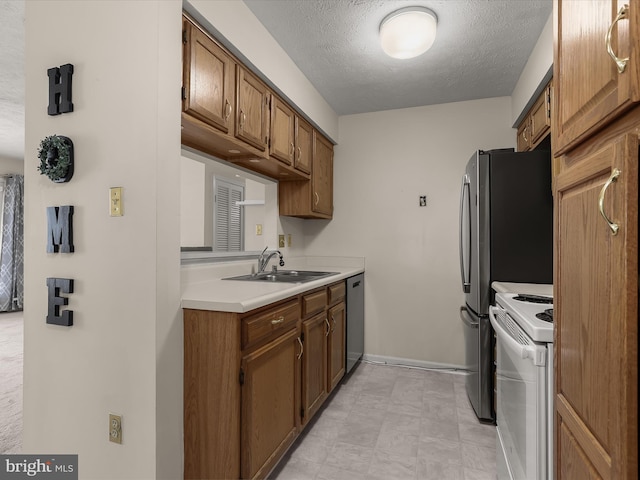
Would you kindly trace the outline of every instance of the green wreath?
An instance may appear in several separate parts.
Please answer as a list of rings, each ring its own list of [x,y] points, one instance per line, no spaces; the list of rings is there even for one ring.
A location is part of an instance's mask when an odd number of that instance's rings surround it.
[[[40,161],[38,168],[41,174],[45,175],[55,182],[64,181],[67,176],[72,165],[72,145],[66,137],[55,135],[46,137],[40,144],[38,152],[38,157]]]

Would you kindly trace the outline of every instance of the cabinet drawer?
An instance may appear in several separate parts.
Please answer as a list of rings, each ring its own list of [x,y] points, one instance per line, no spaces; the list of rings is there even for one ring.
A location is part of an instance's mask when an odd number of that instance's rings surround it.
[[[344,299],[346,292],[346,285],[344,281],[328,286],[328,305],[332,305]]]
[[[323,289],[304,295],[302,298],[302,317],[305,318],[323,310],[327,304],[327,289]]]
[[[296,324],[299,318],[299,305],[297,300],[293,300],[279,306],[242,319],[242,349],[245,349],[282,331]]]

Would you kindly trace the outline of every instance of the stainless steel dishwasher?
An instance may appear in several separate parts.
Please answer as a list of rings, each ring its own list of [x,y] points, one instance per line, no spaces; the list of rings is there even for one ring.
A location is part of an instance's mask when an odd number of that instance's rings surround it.
[[[360,274],[347,279],[346,308],[346,373],[349,373],[363,356],[364,348],[364,274]]]

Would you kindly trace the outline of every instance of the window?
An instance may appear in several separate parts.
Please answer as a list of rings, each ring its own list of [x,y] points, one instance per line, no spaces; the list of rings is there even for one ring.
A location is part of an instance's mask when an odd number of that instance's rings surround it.
[[[216,177],[214,177],[214,230],[215,234],[213,250],[218,251],[239,252],[244,250],[244,229],[243,208],[236,203],[244,200],[244,187]]]

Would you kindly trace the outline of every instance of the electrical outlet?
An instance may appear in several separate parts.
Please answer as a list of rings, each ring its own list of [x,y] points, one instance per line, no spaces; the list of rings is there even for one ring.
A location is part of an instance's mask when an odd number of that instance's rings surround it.
[[[123,416],[109,413],[109,441],[115,443],[122,444],[122,417]]]
[[[283,235],[278,235],[278,239],[279,248],[284,248],[285,246],[285,236]]]
[[[419,206],[423,207],[426,206],[427,206],[427,199],[426,195],[423,195],[419,197]]]

